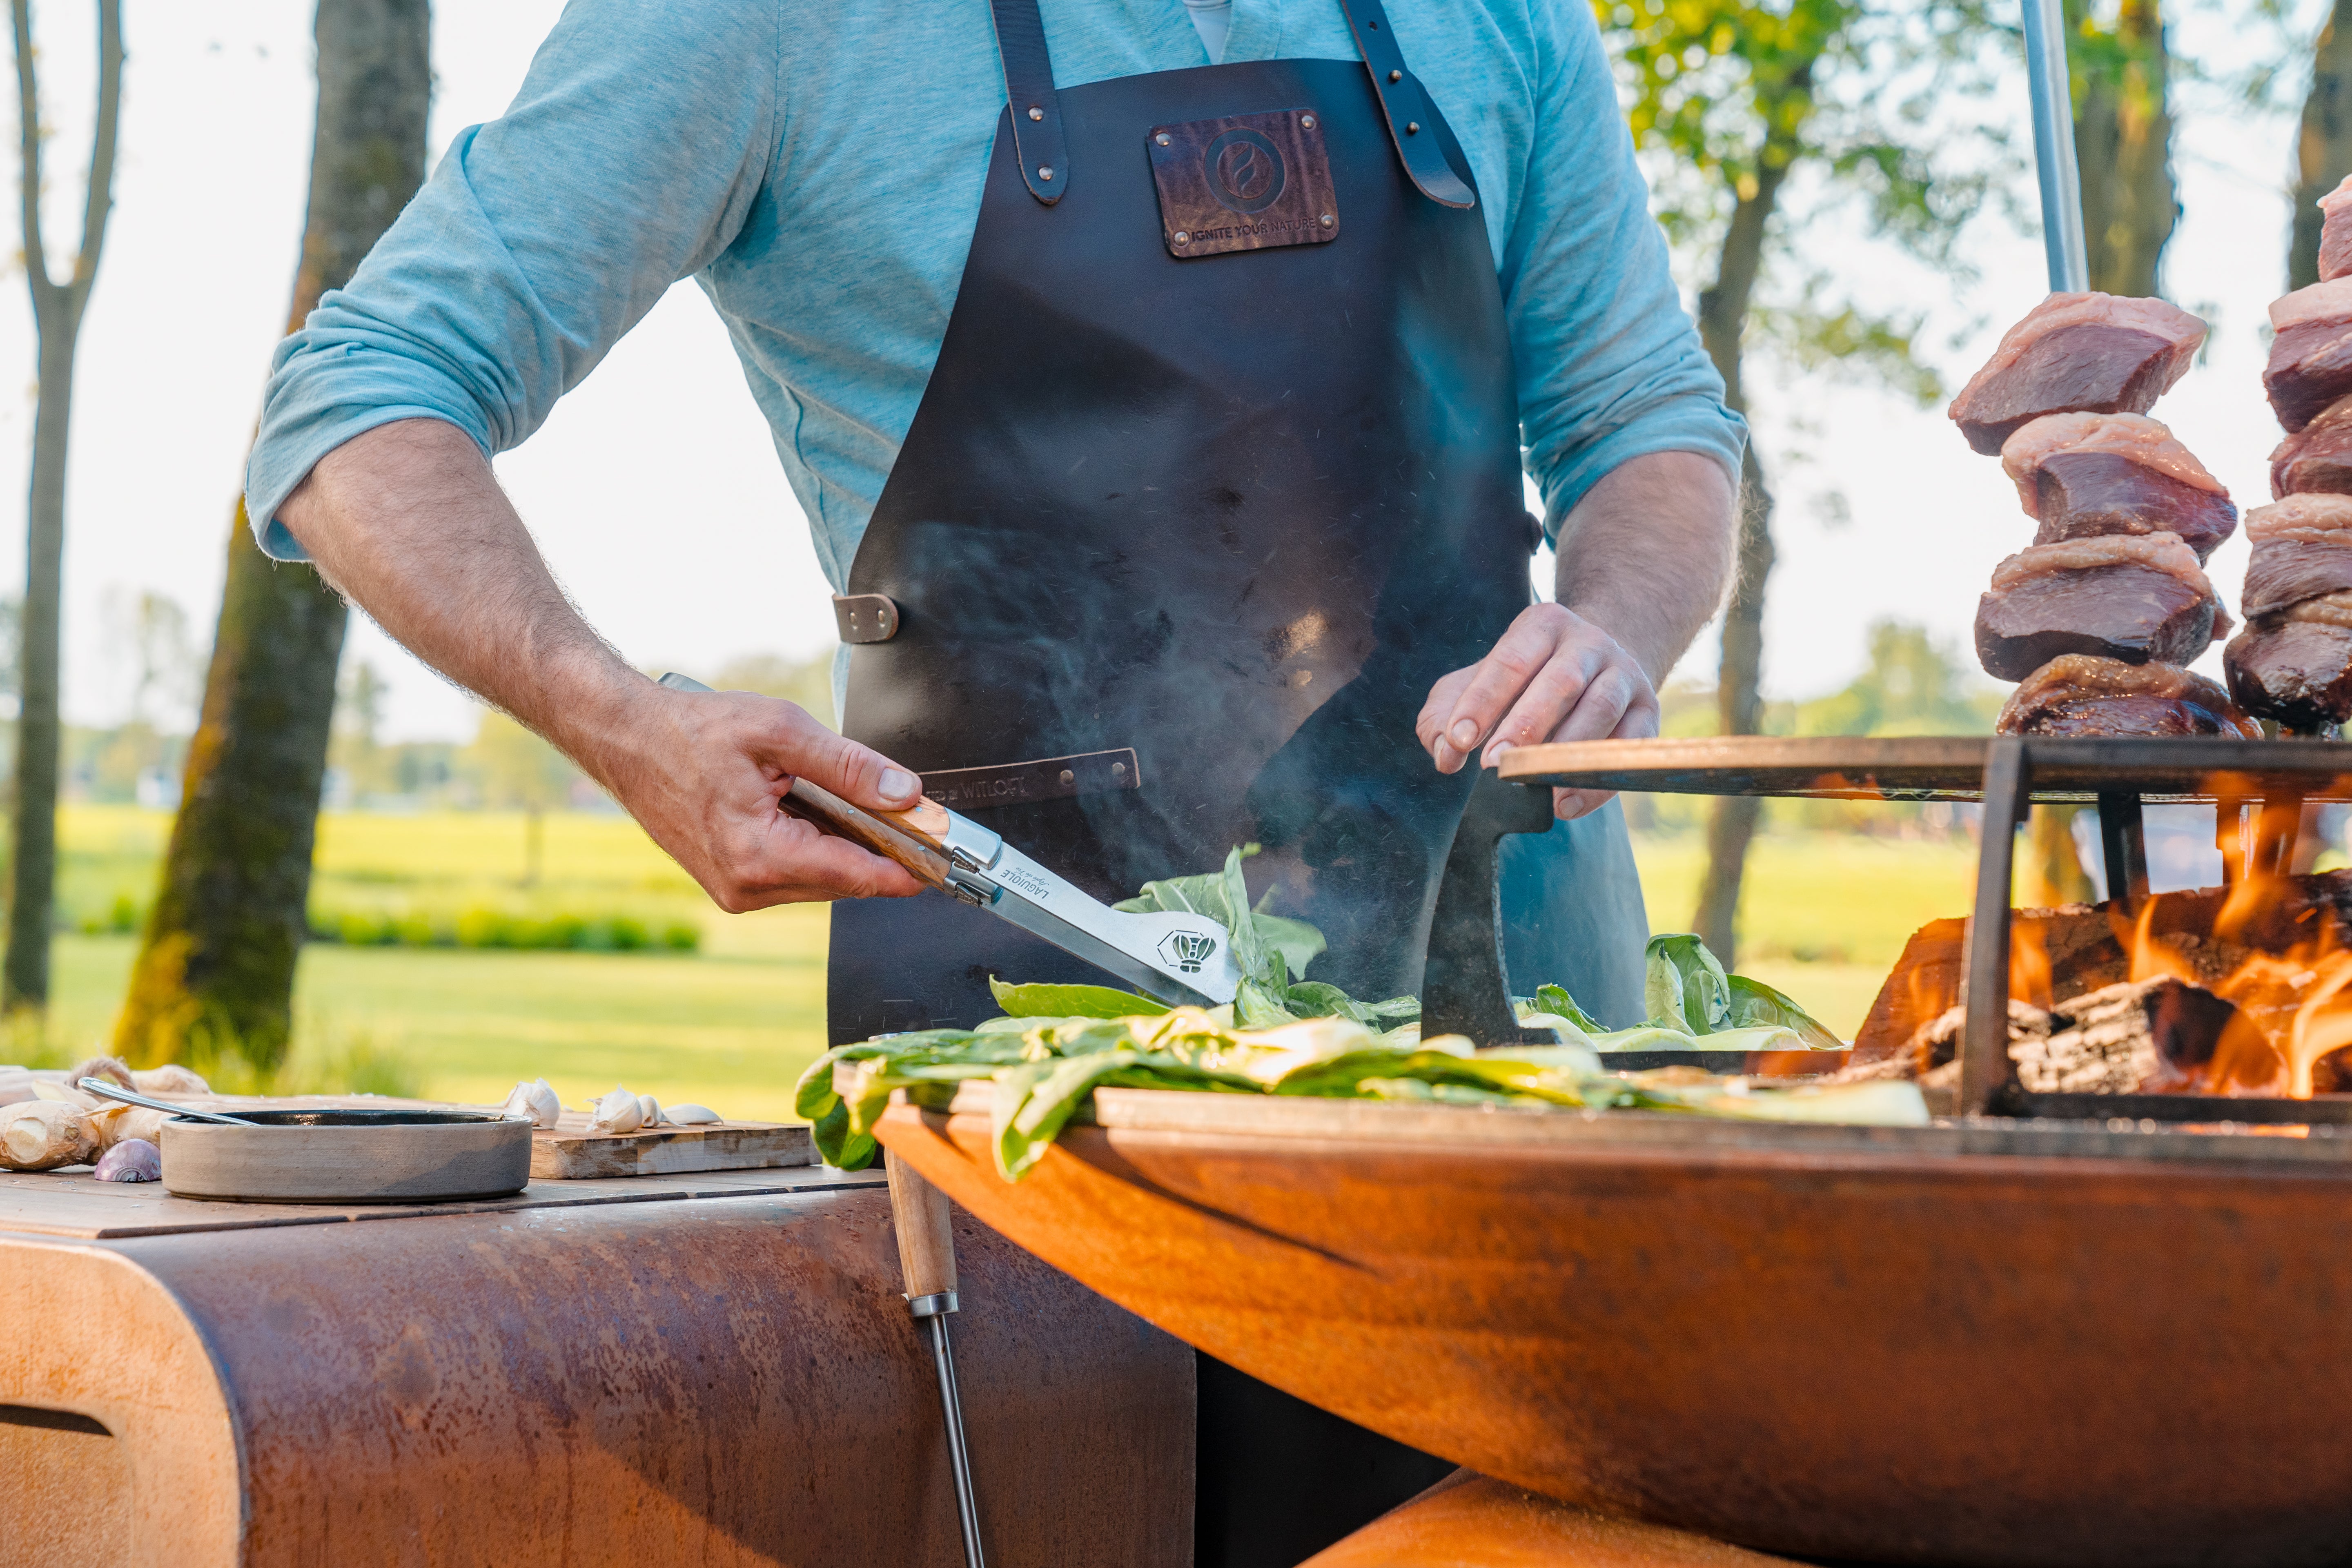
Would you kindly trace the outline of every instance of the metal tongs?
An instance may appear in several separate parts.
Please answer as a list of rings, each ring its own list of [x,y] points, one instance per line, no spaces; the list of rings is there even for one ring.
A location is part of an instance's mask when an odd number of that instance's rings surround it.
[[[1234,1001],[1240,977],[1225,926],[1201,914],[1128,913],[1112,910],[1005,843],[1000,835],[925,797],[911,809],[897,812],[867,811],[796,776],[781,804],[784,811],[898,863],[924,883],[998,916],[1103,970],[1136,990],[1172,1005],[1216,1005]],[[705,693],[713,689],[675,671],[661,678],[660,684],[674,690]]]

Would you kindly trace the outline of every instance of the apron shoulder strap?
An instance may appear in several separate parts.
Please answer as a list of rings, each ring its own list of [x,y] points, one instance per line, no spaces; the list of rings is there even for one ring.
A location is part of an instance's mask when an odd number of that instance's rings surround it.
[[[1451,208],[1475,207],[1476,197],[1448,163],[1433,129],[1440,121],[1435,106],[1418,79],[1407,69],[1381,0],[1339,0],[1366,68],[1400,159],[1412,181],[1427,198]],[[1035,0],[1024,0],[1034,10]]]
[[[991,0],[992,16],[1004,79],[1014,147],[1024,184],[1039,202],[1052,206],[1068,188],[1071,171],[1048,48],[1037,0]],[[1339,0],[1370,77],[1401,163],[1418,189],[1431,200],[1455,209],[1475,207],[1476,196],[1450,166],[1434,131],[1441,119],[1425,89],[1405,67],[1381,0]]]
[[[1037,201],[1052,206],[1067,189],[1070,174],[1066,142],[1048,48],[1037,0],[991,0],[993,26],[1004,77],[1015,152],[1024,183]]]

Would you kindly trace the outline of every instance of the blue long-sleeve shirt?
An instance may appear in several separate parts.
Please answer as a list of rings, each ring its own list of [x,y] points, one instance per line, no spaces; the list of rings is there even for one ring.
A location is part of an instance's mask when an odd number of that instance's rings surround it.
[[[505,117],[459,133],[426,184],[343,289],[331,292],[275,357],[247,478],[248,511],[267,552],[300,557],[275,510],[320,457],[368,428],[400,418],[439,417],[494,453],[519,446],[677,279],[694,277],[725,321],[831,582],[839,589],[936,359],[953,302],[1005,93],[983,0],[572,0]],[[1392,0],[1390,14],[1402,48],[1458,135],[1475,173],[1513,338],[1528,466],[1543,492],[1550,531],[1600,476],[1638,454],[1675,448],[1711,455],[1736,473],[1743,431],[1677,298],[1586,0]],[[1061,86],[1209,63],[1180,0],[1043,0],[1049,48]],[[1337,0],[1234,0],[1222,58],[1357,58]]]

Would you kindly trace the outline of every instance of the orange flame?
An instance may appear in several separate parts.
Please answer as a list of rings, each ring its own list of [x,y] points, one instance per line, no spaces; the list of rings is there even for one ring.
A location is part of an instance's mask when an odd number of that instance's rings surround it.
[[[2041,925],[2012,917],[2009,972],[2009,994],[2011,998],[2047,1009],[2053,1004],[2053,964]]]
[[[2226,803],[2220,816],[2216,837],[2233,879],[2210,927],[2211,942],[2234,945],[2268,942],[2270,949],[2249,952],[2219,976],[2203,973],[2190,956],[2155,930],[2164,897],[2145,899],[2126,936],[2121,920],[2112,915],[2135,982],[2167,977],[2202,986],[2238,1008],[2239,1020],[2225,1031],[2201,1077],[2205,1091],[2230,1094],[2278,1094],[2307,1099],[2315,1093],[2319,1062],[2352,1042],[2352,954],[2316,904],[2287,921],[2283,909],[2295,891],[2289,871],[2302,810],[2301,800],[2283,799],[2264,805],[2249,837]],[[2277,948],[2273,933],[2279,926],[2308,923],[2312,932]]]

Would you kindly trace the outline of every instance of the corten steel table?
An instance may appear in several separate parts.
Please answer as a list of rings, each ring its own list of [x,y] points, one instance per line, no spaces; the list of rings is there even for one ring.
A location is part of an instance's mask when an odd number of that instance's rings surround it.
[[[789,1563],[960,1564],[961,1558],[935,1384],[903,1302],[884,1179],[810,1168],[533,1184],[516,1199],[422,1209],[198,1203],[68,1173],[0,1177],[0,1563],[239,1565]],[[957,1343],[991,1561],[1190,1566],[1193,1353],[960,1215],[955,1226],[968,1298]]]

